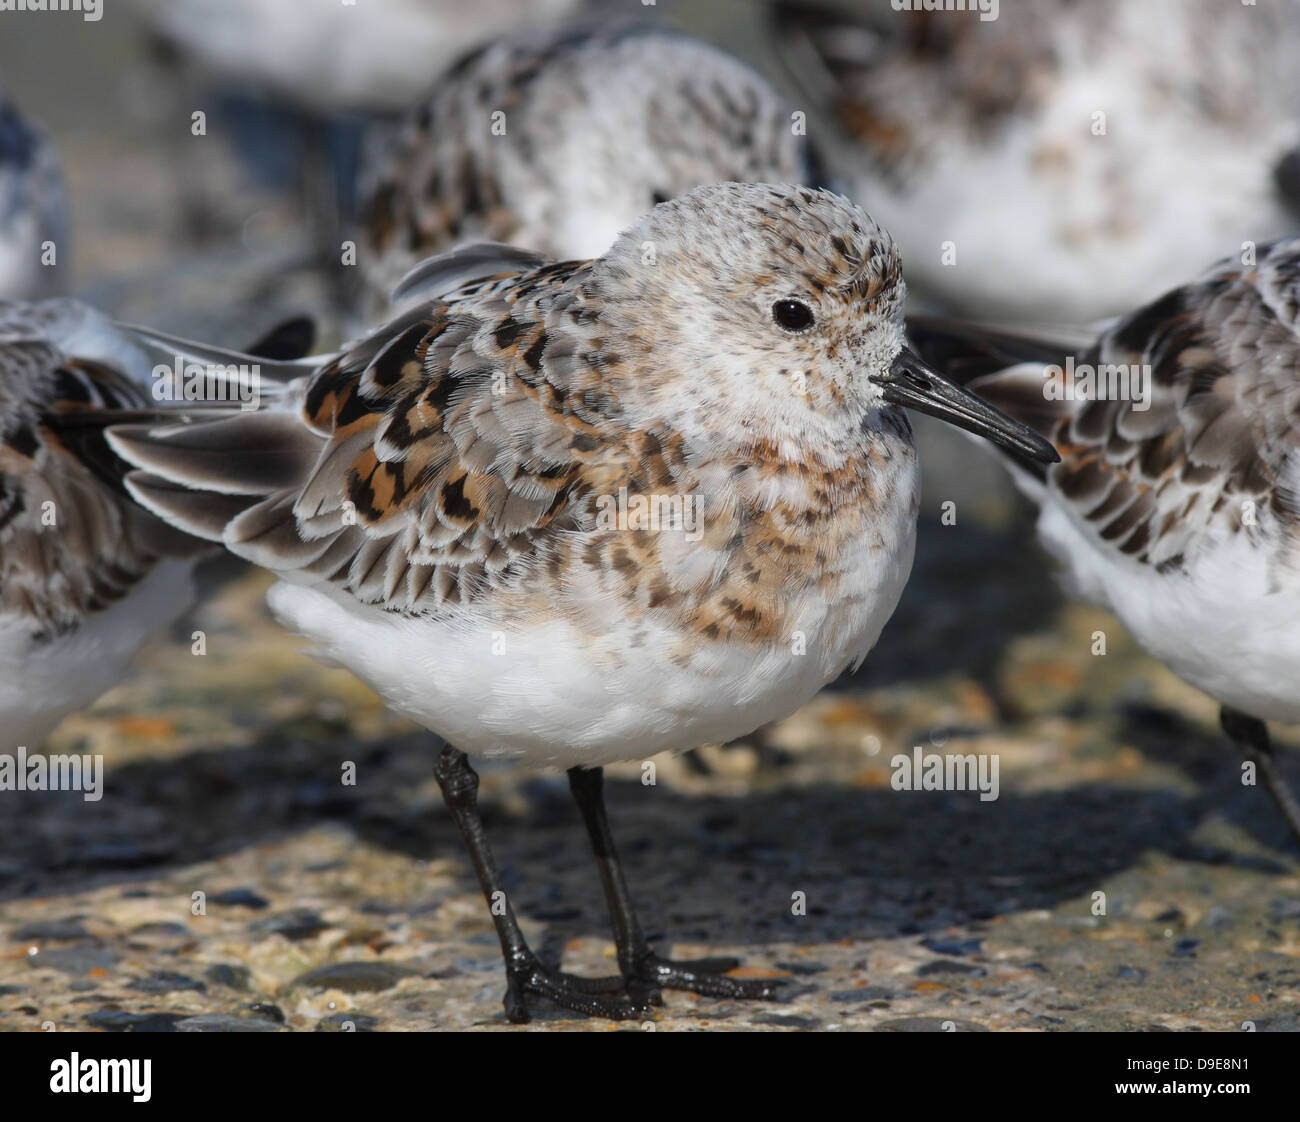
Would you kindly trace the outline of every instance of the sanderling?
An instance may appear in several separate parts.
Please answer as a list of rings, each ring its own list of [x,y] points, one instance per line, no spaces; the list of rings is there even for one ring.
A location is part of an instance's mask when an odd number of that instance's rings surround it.
[[[0,302],[0,749],[36,748],[65,714],[89,704],[118,680],[143,642],[178,616],[191,598],[190,557],[208,544],[185,538],[132,503],[114,478],[116,462],[95,423],[108,412],[156,407],[148,390],[149,357],[98,313],[71,300],[34,303]]]
[[[1296,232],[1292,206],[1300,183],[1291,154],[1300,142],[1300,4],[1226,4],[1213,0],[974,2],[961,6],[970,10],[898,11],[883,3],[854,17],[788,0],[777,3],[780,50],[812,100],[836,120],[849,143],[822,149],[837,185],[868,204],[900,242],[915,291],[967,316],[1083,322],[1124,312],[1149,301],[1247,240],[1270,240]]]
[[[487,240],[512,244],[560,260],[593,258],[604,252],[625,228],[657,203],[712,182],[808,182],[813,175],[801,117],[762,77],[721,50],[676,32],[643,24],[581,25],[486,45],[459,61],[399,126],[377,126],[363,163],[357,254],[364,315],[382,315],[395,282],[420,260],[466,242]]]
[[[68,226],[66,194],[59,162],[45,134],[20,116],[14,105],[0,91],[0,300],[33,300],[56,295],[62,290]]]
[[[941,416],[1033,457],[1055,458],[1049,444],[926,369],[904,345],[901,264],[889,236],[844,198],[802,187],[727,183],[698,188],[651,210],[596,261],[551,263],[513,247],[482,245],[447,254],[421,270],[425,287],[444,292],[299,376],[287,365],[277,407],[211,423],[110,429],[111,446],[140,469],[127,478],[133,496],[176,527],[213,540],[280,575],[268,601],[282,623],[311,639],[323,658],[352,669],[391,705],[446,739],[435,771],[491,908],[506,960],[508,1018],[525,1021],[529,994],[590,1014],[641,1017],[658,986],[740,997],[767,996],[771,983],[720,976],[729,963],[671,963],[651,951],[636,921],[603,811],[601,765],[732,739],[791,712],[869,651],[896,603],[912,563],[918,500],[918,467],[903,404]],[[616,937],[621,979],[583,980],[544,969],[525,943],[483,834],[467,753],[566,768],[595,849]],[[153,337],[160,353],[172,353],[178,341]]]
[[[1292,830],[1300,839],[1300,805],[1277,770],[1264,721],[1300,722],[1300,404],[1300,239],[1249,250],[1249,263],[1232,258],[1112,325],[1088,343],[911,317],[908,329],[926,359],[1055,442],[1062,461],[1040,472],[1013,469],[1021,488],[1039,505],[1038,536],[1063,565],[1076,593],[1110,608],[1147,651],[1220,703],[1223,729],[1254,765]]]

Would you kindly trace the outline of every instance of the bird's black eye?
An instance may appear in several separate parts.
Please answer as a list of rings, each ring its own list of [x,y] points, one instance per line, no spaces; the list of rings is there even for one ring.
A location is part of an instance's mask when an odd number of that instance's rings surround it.
[[[807,304],[797,299],[787,298],[775,302],[772,307],[773,320],[783,329],[793,333],[800,333],[809,329],[814,324],[814,314]]]
[[[659,191],[652,191],[652,204],[655,206],[670,200],[671,196],[665,192]]]

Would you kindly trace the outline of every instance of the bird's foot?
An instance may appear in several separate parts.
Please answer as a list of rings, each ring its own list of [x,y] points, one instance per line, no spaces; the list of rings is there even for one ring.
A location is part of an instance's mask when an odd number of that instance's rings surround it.
[[[648,1002],[631,995],[621,996],[627,987],[624,977],[586,978],[546,969],[530,954],[510,964],[507,969],[507,990],[504,1001],[506,1017],[511,1023],[522,1024],[531,1020],[526,1001],[529,995],[543,997],[566,1009],[586,1016],[618,1020],[653,1019],[653,1013]]]
[[[760,979],[731,978],[725,975],[740,965],[740,960],[733,958],[713,958],[679,961],[662,958],[651,951],[640,956],[624,973],[629,994],[655,1004],[661,1004],[660,989],[679,989],[705,996],[753,1000],[770,1000],[778,997],[778,988],[785,979],[764,978]]]

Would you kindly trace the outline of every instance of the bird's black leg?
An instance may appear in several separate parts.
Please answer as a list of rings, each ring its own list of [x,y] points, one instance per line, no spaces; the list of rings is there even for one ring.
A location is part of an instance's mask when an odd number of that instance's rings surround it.
[[[527,994],[539,995],[577,1013],[620,1020],[646,1018],[652,1014],[646,1003],[602,995],[622,991],[626,984],[621,977],[586,979],[543,968],[527,944],[501,882],[500,876],[487,840],[477,805],[478,778],[464,753],[448,745],[441,750],[435,771],[446,804],[462,836],[489,907],[501,942],[507,977],[507,990],[504,1002],[507,1018],[513,1023],[525,1023],[530,1019],[525,998]]]
[[[1300,802],[1280,772],[1265,722],[1223,705],[1220,715],[1221,726],[1237,748],[1252,763],[1295,838],[1300,842]]]
[[[637,920],[610,831],[603,796],[603,772],[601,768],[575,768],[568,769],[570,786],[583,817],[597,862],[611,921],[621,971],[633,996],[639,993],[657,1004],[661,988],[682,989],[708,996],[759,999],[774,998],[779,981],[729,978],[722,975],[740,964],[735,958],[722,958],[676,962],[659,957],[648,944]]]

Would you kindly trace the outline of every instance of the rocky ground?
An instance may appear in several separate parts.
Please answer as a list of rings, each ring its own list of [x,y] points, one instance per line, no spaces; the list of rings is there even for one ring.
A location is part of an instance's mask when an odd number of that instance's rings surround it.
[[[1300,865],[1264,794],[1239,785],[1237,762],[1216,731],[1213,705],[1134,650],[1108,617],[1054,600],[1036,560],[982,535],[933,526],[907,600],[864,669],[752,743],[656,762],[653,786],[636,763],[610,769],[610,812],[646,924],[680,955],[724,952],[742,957],[746,974],[788,978],[781,1001],[754,1005],[669,993],[653,1027],[661,1031],[701,1028],[982,1029],[1294,1029],[1300,1021]],[[504,1028],[500,955],[487,913],[432,776],[433,738],[392,717],[347,674],[315,665],[264,616],[260,574],[219,571],[193,620],[147,652],[138,676],[59,729],[51,750],[103,752],[109,767],[104,798],[89,804],[72,792],[0,798],[0,1025],[11,1028],[338,1029]],[[529,939],[575,972],[608,973],[614,964],[597,879],[564,779],[503,766],[481,769],[489,826]],[[1000,797],[891,789],[891,758],[914,747],[997,757]],[[532,1028],[606,1028],[540,1007]],[[1110,636],[1108,655],[1090,654],[1094,631]],[[974,570],[972,541],[987,542],[984,570]],[[207,654],[191,654],[193,631],[206,633]],[[356,785],[341,782],[345,764],[355,764]]]
[[[864,668],[753,742],[657,761],[653,786],[637,762],[608,771],[612,820],[646,926],[679,955],[736,954],[748,975],[785,978],[780,1001],[753,1005],[669,992],[653,1023],[632,1029],[1041,1030],[1293,1030],[1300,1026],[1300,856],[1262,791],[1242,787],[1238,761],[1218,733],[1215,706],[1137,651],[1110,616],[1063,601],[998,473],[961,444],[924,430],[927,489],[917,570],[900,609]],[[433,738],[390,715],[348,674],[315,665],[265,615],[265,578],[228,562],[210,566],[196,612],[145,652],[137,675],[57,730],[49,750],[103,753],[108,770],[103,800],[87,803],[74,793],[0,796],[0,1028],[322,1031],[503,1028],[501,959],[488,915],[432,776]],[[251,338],[279,313],[323,306],[325,285],[308,271],[280,269],[302,249],[281,236],[294,204],[250,185],[214,136],[195,165],[186,102],[172,99],[125,28],[80,47],[77,27],[68,36],[0,41],[0,72],[18,92],[50,73],[63,74],[63,99],[26,98],[60,136],[77,209],[76,288],[118,314],[231,342]],[[614,965],[597,878],[563,777],[484,766],[482,796],[509,890],[533,946],[576,973],[609,973]],[[977,753],[999,761],[1000,796],[892,790],[891,759],[919,745],[928,752]],[[531,1030],[608,1029],[538,1003]],[[1283,740],[1290,778],[1300,784],[1295,737]],[[957,502],[957,525],[939,523],[940,503]]]

